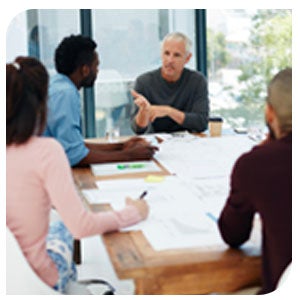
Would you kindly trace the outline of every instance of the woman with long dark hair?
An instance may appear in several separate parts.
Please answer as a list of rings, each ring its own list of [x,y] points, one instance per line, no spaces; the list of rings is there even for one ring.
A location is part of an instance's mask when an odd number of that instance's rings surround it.
[[[64,292],[69,281],[76,280],[76,268],[72,261],[73,237],[78,239],[92,235],[97,235],[131,225],[145,219],[148,214],[148,206],[144,200],[135,201],[127,198],[124,210],[95,213],[86,210],[75,188],[68,161],[61,145],[52,138],[41,137],[46,121],[48,78],[48,74],[44,66],[36,58],[18,57],[15,62],[6,65],[6,196],[6,224],[15,236],[24,254],[32,268],[43,281],[60,292]],[[49,225],[50,213],[52,206],[56,209],[62,220]]]

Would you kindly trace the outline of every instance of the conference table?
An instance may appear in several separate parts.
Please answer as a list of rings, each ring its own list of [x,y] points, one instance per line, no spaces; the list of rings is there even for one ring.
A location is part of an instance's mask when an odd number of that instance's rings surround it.
[[[178,295],[223,293],[227,294],[251,286],[259,285],[261,280],[261,255],[259,242],[237,249],[229,248],[224,242],[214,246],[200,245],[192,248],[163,250],[159,251],[154,250],[141,231],[131,231],[127,232],[115,232],[102,235],[103,241],[115,271],[119,279],[133,279],[135,286],[135,295]],[[93,176],[90,168],[73,168],[73,177],[79,192],[83,189],[93,189],[97,187],[95,183],[98,178]],[[110,204],[96,204],[90,205],[82,195],[83,200],[92,211],[102,211],[111,209]],[[80,242],[77,241],[77,250],[75,260],[80,261]],[[160,175],[169,175],[168,171],[156,161],[161,169]],[[131,175],[137,178],[147,175],[142,173]]]

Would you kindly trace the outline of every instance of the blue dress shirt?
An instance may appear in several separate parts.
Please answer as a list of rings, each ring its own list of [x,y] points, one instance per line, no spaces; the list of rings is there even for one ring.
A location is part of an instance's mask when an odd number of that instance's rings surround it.
[[[66,76],[62,74],[55,74],[50,80],[49,89],[48,110],[46,130],[43,135],[53,137],[59,141],[63,147],[68,158],[71,166],[73,166],[80,162],[89,152],[88,148],[85,145],[81,129],[81,110],[80,95],[78,90],[72,81]]]

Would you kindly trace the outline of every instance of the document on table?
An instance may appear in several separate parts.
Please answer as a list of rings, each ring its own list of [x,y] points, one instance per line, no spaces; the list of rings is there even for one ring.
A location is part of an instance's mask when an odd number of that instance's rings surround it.
[[[206,212],[208,212],[211,218],[218,219],[221,212],[224,206],[230,191],[230,177],[217,177],[215,178],[205,178],[207,179],[199,178],[193,178],[188,180],[188,183],[191,190],[196,194],[198,198],[203,199],[203,203]]]
[[[98,176],[119,175],[136,173],[147,172],[160,172],[162,171],[158,165],[153,161],[134,161],[132,162],[127,162],[111,163],[95,164],[91,164],[91,170],[94,176]]]
[[[96,184],[98,188],[96,189],[87,189],[82,190],[82,193],[90,204],[94,204],[109,203],[116,210],[122,209],[125,205],[125,201],[126,197],[130,197],[133,199],[138,199],[141,194],[147,189],[148,195],[146,196],[146,200],[150,194],[158,185],[159,187],[161,182],[149,182],[145,179],[127,179],[107,180],[97,181]],[[164,181],[169,181],[168,177],[163,177]]]
[[[180,175],[181,177],[190,178],[213,178],[223,176],[230,176],[232,168],[236,160],[241,154],[250,150],[255,144],[255,143],[246,136],[239,136],[229,136],[210,138],[202,138],[186,136],[187,137],[175,137],[162,143],[160,146],[160,150],[155,154],[155,158],[172,174]]]
[[[191,138],[195,139],[195,135],[190,134],[188,131],[176,131],[178,132],[170,133],[165,132],[155,133],[151,133],[145,134],[142,136],[141,137],[150,142],[154,141],[152,140],[154,139],[158,140],[163,141],[169,140],[177,137],[178,138],[184,138],[185,140]]]
[[[145,236],[154,249],[158,250],[194,247],[203,245],[208,246],[222,243],[218,230],[216,221],[212,219],[205,209],[205,195],[201,198],[190,187],[188,183],[175,176],[166,176],[164,180],[159,182],[147,182],[143,179],[136,179],[97,181],[98,190],[82,190],[83,193],[90,203],[110,203],[115,210],[119,210],[124,207],[126,195],[136,199],[143,191],[147,190],[148,194],[145,198],[150,208],[150,214],[146,220],[135,225],[124,229],[124,231],[131,230],[142,230]]]
[[[229,193],[229,184],[232,168],[237,158],[243,153],[250,150],[254,146],[254,142],[244,136],[213,138],[205,138],[201,139],[192,135],[180,135],[167,140],[160,145],[160,151],[156,153],[155,157],[164,167],[177,176],[165,176],[162,180],[148,181],[144,179],[135,179],[105,180],[97,181],[98,190],[83,190],[83,193],[90,203],[110,203],[115,210],[124,208],[126,195],[136,200],[144,191],[149,191],[145,198],[150,208],[148,219],[133,226],[123,229],[124,231],[131,230],[142,230],[144,235],[155,250],[173,249],[220,245],[224,243],[220,235],[217,224],[218,219]],[[124,171],[116,168],[118,164],[114,164],[114,172],[118,173]],[[106,171],[100,170],[101,176]]]
[[[158,219],[152,218],[141,223],[140,229],[143,233],[153,248],[158,251],[173,249],[181,249],[205,246],[206,247],[219,245],[223,243],[223,242],[218,229],[217,223],[213,221],[202,211],[197,211],[197,213],[183,215],[179,219],[179,216],[173,217],[166,217]]]

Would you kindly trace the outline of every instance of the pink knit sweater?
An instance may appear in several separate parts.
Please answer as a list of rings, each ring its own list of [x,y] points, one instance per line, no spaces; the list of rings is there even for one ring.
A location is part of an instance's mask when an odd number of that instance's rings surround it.
[[[88,236],[97,235],[131,225],[140,221],[141,217],[135,207],[128,205],[120,212],[109,212],[93,213],[85,209],[76,191],[68,162],[63,149],[58,142],[53,139],[41,137],[33,137],[25,144],[17,146],[13,145],[7,147],[6,154],[6,221],[7,225],[16,237],[24,254],[32,267],[42,280],[53,287],[58,279],[58,273],[54,264],[46,252],[46,238],[48,231],[50,210],[53,205],[56,209],[63,221],[74,237],[79,239]]]

